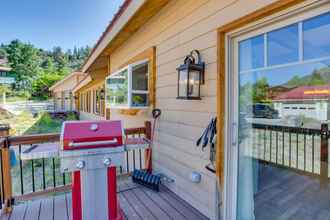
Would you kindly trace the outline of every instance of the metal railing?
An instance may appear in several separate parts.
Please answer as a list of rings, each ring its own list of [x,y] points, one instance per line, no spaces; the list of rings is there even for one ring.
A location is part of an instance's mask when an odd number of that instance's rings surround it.
[[[11,207],[15,200],[28,200],[34,197],[39,196],[46,195],[53,192],[57,192],[66,191],[71,189],[71,176],[68,174],[61,174],[59,167],[59,157],[26,160],[22,160],[21,156],[24,151],[34,145],[48,143],[59,142],[60,138],[59,134],[55,133],[53,134],[44,134],[20,136],[11,136],[0,138],[0,146],[1,150],[0,157],[1,164],[0,175],[1,179],[0,196],[0,208],[5,204],[4,208],[5,212],[11,212]],[[126,152],[123,166],[117,168],[117,175],[128,175],[135,169],[146,169],[146,159],[151,150],[148,149],[144,150],[140,149],[133,149]],[[124,129],[125,137],[144,137],[150,139],[151,129],[151,123],[147,121],[144,127]],[[13,159],[10,152],[10,151],[14,150],[18,159],[16,166],[12,166]]]
[[[328,157],[329,149],[328,145],[330,136],[328,128],[328,124],[321,124],[319,129],[305,128],[276,125],[271,125],[251,123],[246,126],[252,128],[246,139],[249,142],[244,146],[250,146],[252,149],[247,150],[252,157],[266,163],[269,163],[288,168],[304,174],[311,175],[320,178],[321,185],[325,185],[327,183],[329,175],[328,164]]]

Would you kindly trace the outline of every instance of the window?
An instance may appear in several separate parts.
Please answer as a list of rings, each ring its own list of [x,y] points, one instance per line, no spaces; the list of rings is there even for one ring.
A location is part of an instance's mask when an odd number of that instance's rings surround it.
[[[116,72],[112,74],[106,78],[106,103],[107,107],[118,108],[141,108],[149,106],[149,87],[148,83],[149,63],[148,61],[143,61],[137,63],[131,64]]]
[[[321,57],[325,57],[330,56],[330,47],[329,38],[328,34],[324,34],[330,32],[330,12],[324,14],[307,20],[303,22],[303,37],[304,55],[304,59],[313,59]]]
[[[268,64],[271,65],[278,65],[298,61],[299,55],[298,49],[299,45],[298,34],[298,24],[294,24],[280,29],[269,32],[267,36],[267,42],[268,48],[267,52]]]
[[[97,88],[97,89],[93,91],[93,109],[95,114],[101,114],[101,88]]]
[[[264,67],[264,39],[263,34],[259,36],[253,37],[253,38],[242,41],[239,46],[241,53],[240,51],[239,58],[239,63],[240,71],[243,71],[258,68]]]

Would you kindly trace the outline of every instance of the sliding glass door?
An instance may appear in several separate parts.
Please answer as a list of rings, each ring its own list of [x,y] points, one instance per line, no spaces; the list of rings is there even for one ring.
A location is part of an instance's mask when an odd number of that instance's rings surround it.
[[[236,177],[234,186],[235,194],[235,214],[237,220],[308,219],[330,219],[330,194],[328,160],[328,124],[330,120],[330,11],[315,11],[315,13],[303,13],[296,17],[292,17],[280,21],[275,24],[270,24],[234,37],[231,42],[232,48],[232,77],[230,84],[235,98],[231,107],[233,113],[230,126],[233,130],[229,150],[236,155],[231,158],[235,164],[231,173]]]

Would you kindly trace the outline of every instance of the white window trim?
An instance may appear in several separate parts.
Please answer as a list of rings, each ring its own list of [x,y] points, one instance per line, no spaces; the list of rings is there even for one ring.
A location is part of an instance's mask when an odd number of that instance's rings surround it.
[[[132,106],[132,94],[148,94],[150,93],[149,88],[150,90],[149,76],[150,78],[150,60],[148,59],[144,59],[130,64],[110,74],[109,75],[105,80],[105,84],[107,87],[106,81],[110,78],[112,78],[114,74],[115,75],[127,69],[128,73],[126,74],[128,74],[127,79],[128,77],[128,91],[127,100],[128,104],[126,105],[111,105],[106,98],[105,103],[106,108],[119,109],[145,109],[149,108],[150,104],[150,100],[147,101],[149,102],[147,106]],[[148,90],[133,90],[132,87],[132,76],[133,70],[132,72],[133,67],[145,63],[149,64],[148,65],[148,69],[147,76],[148,76],[147,80],[148,86]]]

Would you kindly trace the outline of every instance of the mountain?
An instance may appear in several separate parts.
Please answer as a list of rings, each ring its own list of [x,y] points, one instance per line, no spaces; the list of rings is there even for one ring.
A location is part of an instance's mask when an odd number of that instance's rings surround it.
[[[280,86],[291,88],[292,88],[305,85],[311,85],[309,86],[317,85],[321,85],[330,84],[330,67],[322,67],[324,68],[316,69],[310,74],[302,77],[297,76],[297,75],[292,78],[286,83]]]

